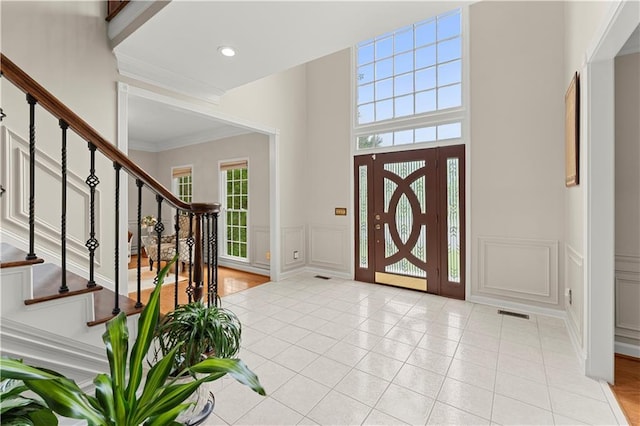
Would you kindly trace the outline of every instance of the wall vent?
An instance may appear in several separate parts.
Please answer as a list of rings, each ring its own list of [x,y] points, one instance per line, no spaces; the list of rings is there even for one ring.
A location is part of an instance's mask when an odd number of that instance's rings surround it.
[[[524,319],[529,319],[529,315],[525,314],[508,311],[502,310],[498,310],[498,314],[504,315],[511,316]]]
[[[315,278],[326,280],[328,280],[331,278],[326,276],[320,275],[315,275]]]

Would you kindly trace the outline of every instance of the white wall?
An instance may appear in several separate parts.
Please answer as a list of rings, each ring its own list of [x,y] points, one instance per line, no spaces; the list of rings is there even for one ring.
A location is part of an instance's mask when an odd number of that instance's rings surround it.
[[[257,133],[251,133],[200,144],[163,151],[157,153],[157,168],[154,176],[167,188],[171,188],[171,168],[191,164],[193,176],[193,202],[221,202],[219,194],[219,162],[233,159],[246,158],[249,162],[249,230],[250,234],[249,263],[253,266],[268,270],[269,264],[266,254],[269,248],[269,141],[267,136]]]
[[[352,271],[351,242],[353,238],[351,225],[355,219],[353,205],[350,201],[350,176],[351,166],[350,147],[352,143],[350,139],[351,113],[351,69],[350,64],[351,50],[347,49],[311,62],[307,64],[307,142],[306,169],[312,196],[308,200],[306,211],[308,222],[308,266],[325,269],[349,275]],[[348,216],[334,216],[334,207],[347,207]]]
[[[615,183],[615,208],[616,300],[616,341],[636,346],[634,356],[640,353],[640,267],[640,119],[640,53],[616,57],[615,62]]]
[[[3,1],[1,20],[2,52],[72,110],[77,113],[109,141],[116,143],[116,61],[110,49],[106,35],[105,6],[103,2],[37,2]],[[55,175],[60,159],[60,131],[57,121],[38,106],[36,114],[37,161],[36,226],[36,255],[48,249],[57,253],[59,242],[61,192],[59,180]],[[28,233],[24,206],[28,196],[22,189],[28,175],[26,171],[21,175],[18,168],[17,150],[24,150],[24,144],[20,140],[28,140],[28,108],[24,95],[2,78],[2,107],[8,118],[2,123],[15,133],[4,140],[3,160],[3,180],[9,194],[21,194],[21,199],[3,196],[3,231],[27,237]],[[68,232],[70,237],[68,245],[68,260],[86,271],[88,258],[84,244],[88,238],[88,220],[84,214],[88,198],[87,186],[83,182],[89,171],[87,143],[70,135],[68,144],[70,171]],[[114,226],[112,219],[114,192],[112,162],[106,161],[98,154],[97,174],[101,181],[98,190],[97,238],[100,243],[96,256],[98,266],[95,272],[107,278],[113,278]],[[56,261],[50,255],[46,255],[48,261]],[[9,178],[12,186],[6,183]]]
[[[246,120],[279,130],[276,165],[279,179],[278,196],[275,202],[279,205],[281,232],[280,266],[282,272],[288,272],[304,266],[306,261],[305,243],[306,204],[313,195],[308,184],[308,164],[304,161],[306,157],[306,67],[302,65],[229,91],[222,98],[219,106],[213,108],[229,116]],[[293,251],[298,251],[300,255],[298,259],[293,258]]]
[[[586,90],[584,76],[586,69],[586,58],[587,50],[594,41],[595,34],[603,24],[604,19],[611,6],[611,2],[599,1],[589,2],[580,1],[576,2],[564,2],[564,69],[563,78],[564,88],[568,87],[574,72],[579,72],[583,78],[580,93],[581,103],[580,146],[580,185],[564,189],[565,213],[564,217],[566,266],[564,280],[566,289],[571,290],[573,302],[570,306],[568,298],[564,298],[570,326],[579,346],[585,349],[586,317],[586,288],[585,273],[587,265],[585,264],[586,248],[584,239],[586,231],[585,214],[585,197],[587,161],[587,131]]]
[[[563,238],[564,144],[563,138],[564,96],[563,59],[563,3],[539,2],[477,2],[470,7],[471,73],[471,188],[471,240],[467,242],[471,258],[471,297],[498,299],[556,309],[562,309],[560,282],[563,255],[560,249]]]

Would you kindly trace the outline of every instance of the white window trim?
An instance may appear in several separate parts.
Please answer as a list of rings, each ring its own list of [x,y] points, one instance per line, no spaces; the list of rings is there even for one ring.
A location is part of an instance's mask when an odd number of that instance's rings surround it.
[[[226,212],[227,214],[226,201],[227,196],[226,187],[226,176],[223,178],[223,173],[220,169],[223,164],[245,161],[247,164],[248,176],[247,180],[248,186],[248,193],[251,186],[250,161],[248,157],[241,157],[222,160],[218,161],[217,170],[219,178],[220,211],[219,216],[219,226],[218,233],[219,237],[218,253],[221,258],[238,262],[250,264],[252,260],[251,255],[250,221],[251,209],[247,209],[247,218],[246,222],[247,234],[247,258],[242,258],[226,254],[227,240],[227,230]],[[247,202],[250,203],[250,194]]]

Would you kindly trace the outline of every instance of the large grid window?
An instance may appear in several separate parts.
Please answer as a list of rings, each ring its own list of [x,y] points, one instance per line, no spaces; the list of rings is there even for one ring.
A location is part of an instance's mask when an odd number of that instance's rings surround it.
[[[248,183],[248,162],[244,160],[224,163],[220,166],[223,197],[222,198],[225,202],[224,228],[223,243],[223,254],[227,256],[244,260],[248,259]]]
[[[177,167],[172,169],[173,186],[174,194],[181,200],[186,203],[191,203],[193,197],[192,168],[189,166],[184,166],[182,167]]]
[[[357,45],[357,73],[356,77],[357,91],[357,125],[364,125],[387,120],[437,112],[462,106],[462,45],[461,10],[456,10],[374,38],[363,42]]]

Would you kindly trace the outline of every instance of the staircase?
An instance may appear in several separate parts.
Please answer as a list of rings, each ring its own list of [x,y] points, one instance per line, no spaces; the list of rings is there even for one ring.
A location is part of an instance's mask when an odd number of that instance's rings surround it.
[[[24,179],[13,179],[2,194],[3,211],[0,250],[0,354],[59,371],[75,379],[82,386],[91,386],[91,380],[97,372],[108,371],[102,342],[103,324],[120,312],[127,314],[131,341],[135,339],[138,315],[142,310],[140,274],[141,265],[138,261],[137,290],[134,298],[128,297],[128,283],[120,283],[121,271],[127,271],[127,254],[121,255],[120,248],[127,246],[127,229],[120,221],[121,175],[126,174],[135,181],[137,189],[137,211],[138,259],[140,259],[142,220],[141,216],[142,190],[151,191],[155,196],[158,215],[154,231],[157,253],[167,250],[189,260],[188,301],[205,299],[209,305],[218,303],[217,288],[217,223],[219,203],[184,203],[136,164],[3,54],[0,61],[3,84],[9,82],[26,95],[28,113],[28,151],[11,145],[8,140],[15,130],[2,127],[4,163],[24,174]],[[84,182],[75,176],[75,188],[83,184],[89,202],[86,211],[81,211],[83,227],[87,229],[86,243],[78,242],[77,235],[67,235],[68,220],[78,220],[78,205],[68,206],[67,196],[71,174],[70,167],[90,171]],[[45,215],[36,215],[37,209],[52,207],[39,205],[36,198],[42,178],[53,175],[53,180],[46,183],[46,191],[50,190],[51,182],[59,183],[61,205],[59,215],[61,223],[53,229],[51,223],[39,223]],[[71,133],[87,143],[86,165],[68,164],[68,139]],[[42,136],[36,131],[36,115],[43,109],[59,123],[59,133]],[[103,216],[113,221],[113,256],[98,252],[102,240],[109,237],[98,230]],[[60,160],[52,160],[40,151],[37,139],[48,142],[60,140]],[[189,217],[187,244],[180,244],[175,236],[175,247],[167,247],[167,241],[172,241],[169,230],[178,235],[185,216]],[[113,164],[113,176],[98,176],[96,169],[97,154]],[[107,207],[103,204],[108,197],[100,196],[101,180],[113,183],[115,192]],[[29,207],[22,221],[19,214],[11,215],[10,203]],[[174,305],[178,305],[178,273],[176,267],[175,282],[168,276],[165,285],[175,285]],[[163,223],[162,214],[165,205],[175,209],[175,217]],[[98,275],[95,270],[106,271],[106,264],[113,265],[112,273]],[[15,111],[0,110],[0,122]],[[52,235],[58,237],[59,243],[51,250]],[[60,168],[52,174],[51,163]],[[68,243],[73,250],[69,261]],[[28,159],[22,167],[22,156]]]

